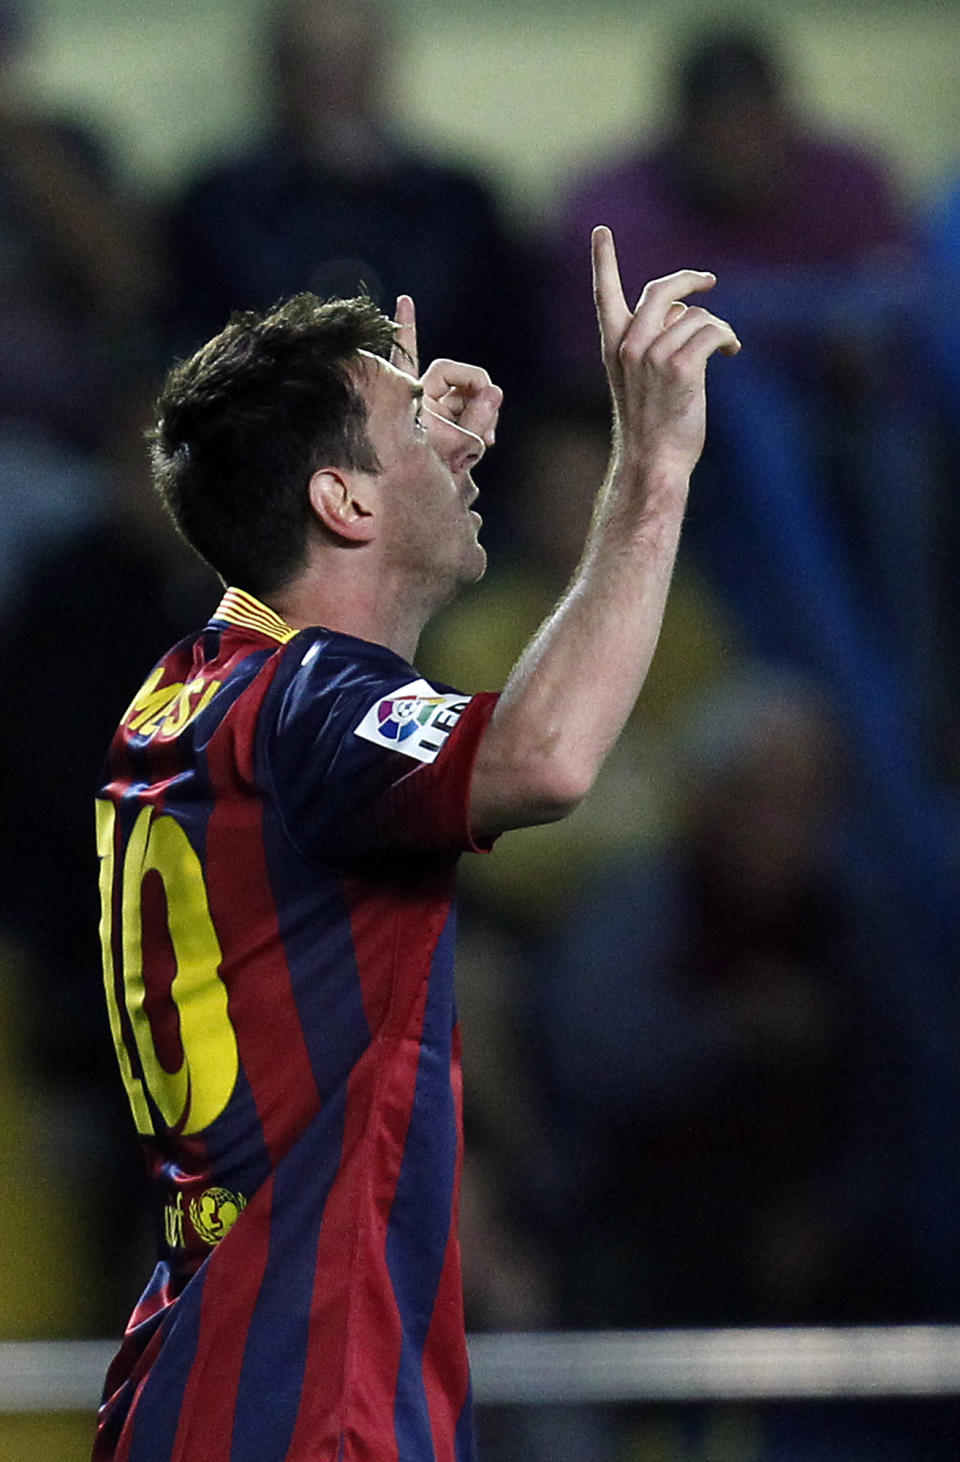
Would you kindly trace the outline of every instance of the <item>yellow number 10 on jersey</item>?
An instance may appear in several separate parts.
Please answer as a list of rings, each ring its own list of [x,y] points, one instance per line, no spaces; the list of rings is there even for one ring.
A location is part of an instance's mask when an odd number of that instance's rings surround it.
[[[189,1135],[202,1131],[224,1111],[234,1087],[239,1065],[235,1033],[229,1018],[227,991],[220,975],[221,949],[210,913],[200,861],[181,826],[172,817],[145,806],[138,815],[124,853],[120,889],[120,911],[123,997],[144,1076],[135,1075],[123,1036],[114,965],[115,807],[110,801],[97,800],[97,842],[100,861],[101,925],[104,977],[113,1040],[138,1131],[147,1136],[155,1130],[146,1098],[146,1089],[168,1125]],[[182,1059],[176,1071],[167,1070],[158,1056],[148,1012],[142,948],[142,886],[148,873],[156,872],[162,880],[166,902],[169,937],[177,969],[169,992],[178,1017]]]

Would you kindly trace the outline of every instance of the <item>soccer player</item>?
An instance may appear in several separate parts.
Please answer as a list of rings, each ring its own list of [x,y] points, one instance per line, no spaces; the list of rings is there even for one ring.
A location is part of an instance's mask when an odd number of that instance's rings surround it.
[[[230,585],[207,626],[164,657],[133,700],[112,742],[98,812],[105,981],[117,1056],[157,1187],[161,1255],[108,1376],[94,1455],[98,1462],[460,1462],[474,1455],[457,1236],[461,1148],[459,1043],[452,986],[452,884],[456,858],[514,827],[563,817],[587,792],[640,691],[657,639],[691,472],[703,446],[707,358],[740,349],[731,327],[683,298],[713,286],[712,275],[686,270],[647,285],[635,311],[625,303],[610,231],[594,231],[594,272],[602,348],[613,396],[614,449],[582,561],[569,590],[516,666],[502,695],[462,695],[422,680],[410,662],[429,615],[485,569],[471,471],[494,439],[501,392],[480,368],[439,360],[417,379],[414,303],[402,296],[392,323],[365,300],[324,303],[303,295],[265,315],[243,315],[167,378],[152,448],[158,487],[185,536]]]

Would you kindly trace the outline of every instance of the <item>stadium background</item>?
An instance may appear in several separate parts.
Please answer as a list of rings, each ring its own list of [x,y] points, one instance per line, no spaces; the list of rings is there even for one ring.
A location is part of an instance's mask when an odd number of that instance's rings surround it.
[[[650,125],[662,100],[658,61],[677,26],[731,9],[690,0],[666,0],[659,4],[606,4],[599,0],[488,0],[481,9],[465,0],[390,0],[400,22],[396,92],[398,115],[428,141],[490,169],[517,210],[543,209],[566,172],[595,157],[629,130]],[[42,36],[29,65],[40,95],[76,106],[116,127],[134,175],[147,189],[167,184],[186,166],[243,132],[257,114],[256,51],[261,0],[168,0],[162,7],[114,0],[41,0]],[[799,0],[788,8],[755,0],[735,12],[771,19],[786,39],[811,110],[828,122],[870,138],[887,153],[910,187],[920,190],[956,160],[958,6],[951,0]]]
[[[689,26],[716,9],[682,0],[657,4],[552,3],[548,0],[487,0],[482,7],[459,0],[393,0],[399,23],[395,97],[398,118],[430,148],[478,167],[492,181],[520,227],[545,219],[564,180],[628,136],[655,128],[664,101],[658,64],[678,26]],[[149,198],[172,189],[192,169],[254,128],[260,115],[256,47],[260,0],[171,0],[150,7],[135,0],[41,0],[37,36],[24,65],[24,86],[42,103],[68,110],[106,130],[132,188]],[[736,14],[770,19],[784,40],[806,109],[827,127],[865,139],[883,154],[917,207],[960,168],[960,5],[923,0],[796,1],[788,10],[774,3],[739,6]],[[57,1185],[55,1166],[30,1139],[43,1099],[18,1062],[17,1005],[6,981],[0,977],[0,1234],[0,1340],[86,1334],[83,1307],[72,1279],[77,1239],[83,1220]],[[89,1417],[0,1417],[0,1462],[71,1462],[86,1456]],[[126,1215],[116,1213],[116,1242],[124,1243]]]

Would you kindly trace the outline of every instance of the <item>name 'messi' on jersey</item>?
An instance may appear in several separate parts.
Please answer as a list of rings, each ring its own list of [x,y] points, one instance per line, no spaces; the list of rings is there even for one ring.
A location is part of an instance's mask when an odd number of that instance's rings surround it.
[[[150,675],[137,693],[121,720],[123,726],[145,737],[176,738],[203,711],[221,686],[221,681],[198,676],[186,682],[171,682],[161,686],[165,667],[159,666]]]

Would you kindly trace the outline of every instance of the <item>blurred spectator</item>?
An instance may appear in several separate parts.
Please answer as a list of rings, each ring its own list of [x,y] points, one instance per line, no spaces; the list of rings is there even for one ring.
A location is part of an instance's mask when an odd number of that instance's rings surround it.
[[[682,737],[683,822],[673,845],[620,864],[587,888],[546,948],[535,1009],[545,1096],[554,1124],[557,1187],[552,1203],[569,1323],[592,1326],[854,1322],[916,1317],[927,1301],[906,1259],[904,1161],[905,1040],[896,1011],[884,1007],[877,915],[839,836],[840,755],[832,718],[817,693],[792,673],[758,667],[706,699]]]
[[[122,1323],[128,1297],[111,1235],[122,1225],[136,1251],[138,1178],[132,1140],[127,1164],[117,1161],[112,1131],[122,1118],[103,1013],[97,934],[96,870],[91,848],[90,809],[97,773],[113,724],[142,672],[145,645],[166,646],[169,624],[152,640],[147,622],[162,602],[131,554],[131,537],[111,503],[101,455],[110,433],[121,435],[118,384],[141,367],[160,281],[151,245],[120,188],[101,141],[76,119],[38,112],[19,71],[34,35],[32,14],[14,0],[0,0],[0,444],[0,488],[5,530],[0,556],[0,664],[8,686],[18,684],[18,710],[0,723],[0,823],[3,829],[0,907],[4,945],[3,983],[26,1080],[18,1107],[29,1112],[30,1153],[57,1188],[54,1199],[23,1162],[9,1163],[9,1206],[28,1217],[41,1200],[56,1210],[36,1233],[36,1249],[17,1243],[17,1261],[23,1275],[43,1267],[70,1290],[39,1324],[106,1333]],[[51,1261],[49,1235],[61,1231],[71,1256],[67,1272]],[[13,1099],[4,1105],[11,1119],[19,1109]]]
[[[774,42],[754,29],[705,26],[673,68],[669,126],[661,137],[582,177],[564,199],[557,237],[557,277],[551,290],[550,315],[555,316],[559,296],[563,328],[555,342],[569,380],[600,385],[600,372],[593,369],[595,326],[590,308],[589,261],[585,243],[594,224],[605,221],[614,230],[626,293],[636,298],[646,281],[682,266],[713,269],[724,285],[739,271],[817,271],[828,274],[862,264],[878,266],[904,257],[909,252],[908,228],[886,169],[865,151],[812,131],[796,105]],[[817,321],[792,320],[794,331],[817,334]],[[737,319],[745,341],[756,344],[745,320]],[[756,301],[761,321],[766,302]]]
[[[112,1049],[103,995],[97,927],[99,911],[91,809],[106,748],[114,727],[152,662],[215,604],[219,586],[176,536],[149,484],[145,441],[146,397],[139,387],[116,412],[109,458],[97,475],[97,509],[83,526],[39,552],[28,568],[0,635],[0,677],[15,690],[21,713],[0,718],[0,926],[17,953],[21,1015],[31,1073],[43,1083],[47,1102],[33,1135],[62,1187],[64,1208],[79,1220],[72,1282],[84,1298],[83,1332],[117,1334],[125,1322],[142,1258],[136,1241],[142,1222],[141,1164]]]
[[[362,286],[390,314],[399,292],[411,293],[417,304],[422,360],[443,356],[481,362],[504,388],[510,406],[503,419],[507,447],[520,396],[529,394],[531,333],[523,254],[507,233],[489,189],[475,177],[416,149],[401,133],[390,112],[389,79],[396,42],[396,18],[374,0],[279,0],[271,13],[265,40],[271,128],[247,153],[216,165],[191,184],[172,217],[172,245],[179,292],[177,333],[187,348],[219,330],[235,308],[267,307],[278,298],[309,288],[322,297],[355,295]],[[493,476],[505,471],[502,432]]]
[[[38,113],[26,92],[18,69],[33,36],[31,14],[15,0],[0,0],[0,332],[5,346],[0,357],[0,498],[4,505],[5,536],[0,559],[0,600],[14,589],[27,554],[43,537],[74,529],[89,511],[96,486],[88,455],[101,444],[108,420],[114,375],[142,346],[144,315],[156,301],[157,262],[117,184],[100,141],[77,120]]]
[[[585,240],[591,224],[601,220],[613,226],[628,294],[657,274],[688,264],[716,270],[720,282],[708,302],[734,322],[746,346],[734,369],[714,382],[708,443],[692,492],[684,542],[755,654],[800,663],[826,687],[840,708],[883,833],[876,840],[893,851],[886,876],[944,901],[944,841],[929,783],[936,766],[955,635],[949,627],[943,583],[956,574],[956,549],[943,531],[950,482],[943,474],[936,400],[915,267],[916,245],[885,168],[872,156],[814,130],[795,101],[774,41],[755,29],[702,24],[672,73],[671,112],[664,134],[576,184],[565,203],[556,239],[556,280],[544,322],[563,321],[554,345],[557,387],[595,396],[602,381],[592,362]]]

